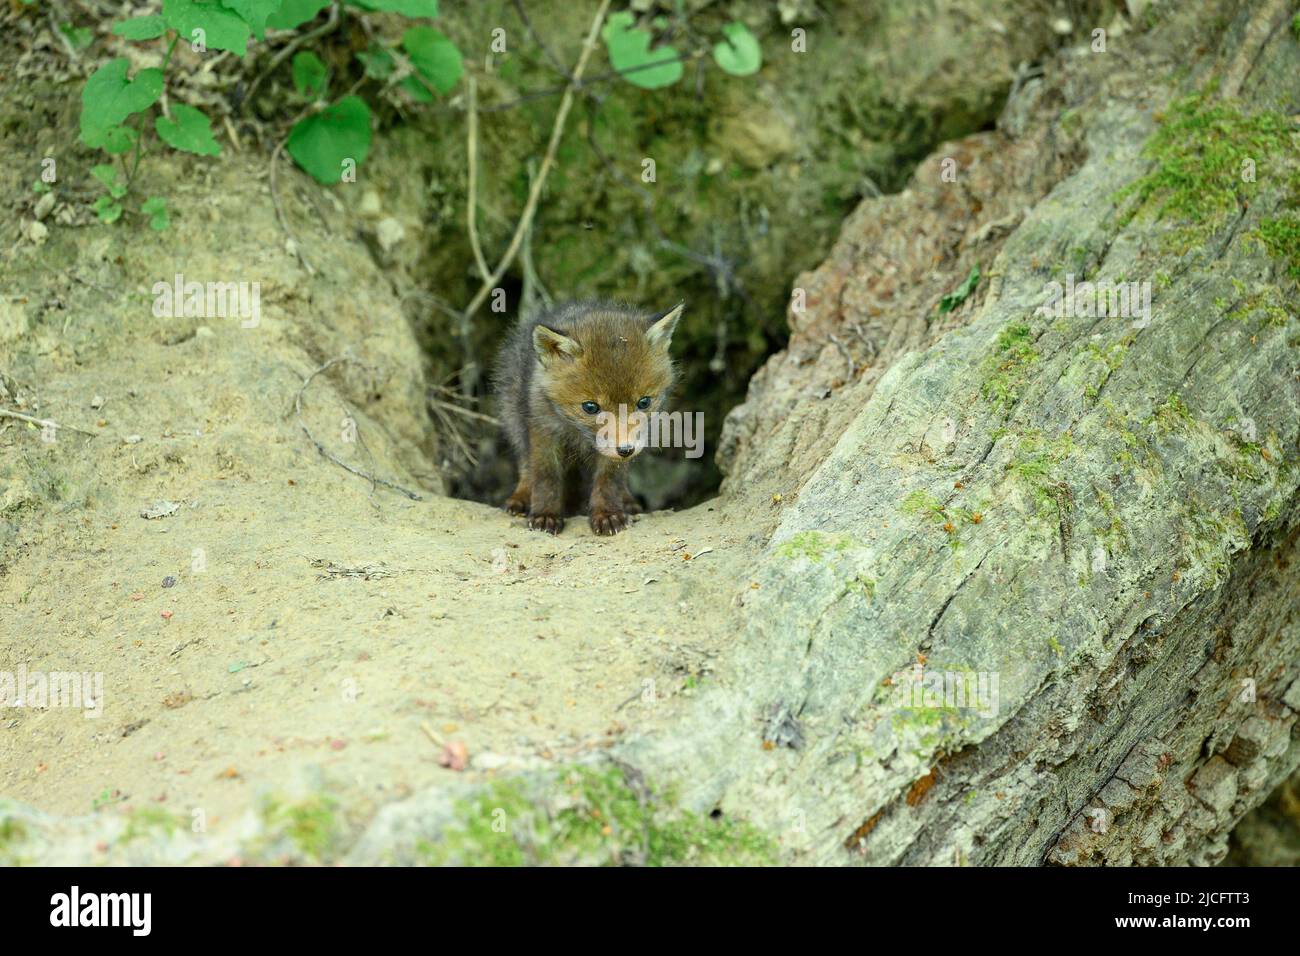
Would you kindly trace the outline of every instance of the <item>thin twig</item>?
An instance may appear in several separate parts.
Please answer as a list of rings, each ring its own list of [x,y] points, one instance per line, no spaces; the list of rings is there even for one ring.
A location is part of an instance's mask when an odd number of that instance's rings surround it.
[[[97,433],[87,431],[71,426],[62,425],[52,420],[38,418],[14,411],[0,408],[0,417],[15,419],[36,425],[57,429],[64,429],[97,438]]]
[[[464,311],[466,318],[471,318],[500,281],[513,261],[532,222],[543,186],[549,174],[577,88],[593,50],[611,1],[602,0],[585,41],[573,74],[573,79],[568,85],[558,110],[542,165],[530,189],[525,208],[507,249],[496,269],[484,283]]]
[[[340,4],[336,2],[331,5],[329,17],[326,23],[314,30],[298,36],[276,54],[266,68],[256,77],[243,97],[242,104],[245,108],[252,101],[254,93],[265,78],[272,72],[290,55],[305,43],[315,39],[331,31],[338,25]]]
[[[525,28],[534,41],[541,49],[554,68],[571,83],[577,83],[577,79],[569,74],[566,67],[553,52],[549,46],[535,29],[524,7],[522,0],[513,0],[514,7]]]
[[[303,385],[295,397],[295,409],[300,427],[321,455],[351,473],[368,480],[373,484],[379,484],[401,493],[410,499],[418,501],[423,500],[422,496],[390,481],[373,475],[352,466],[331,453],[313,435],[302,418],[301,399],[315,377],[337,364],[346,363],[361,364],[347,358],[336,358],[330,360],[311,373],[304,381]]]
[[[497,418],[465,408],[457,404],[440,399],[431,397],[427,400],[432,404],[449,411],[499,427],[500,423]]]
[[[223,117],[225,129],[232,144],[237,152],[242,152],[242,143],[234,126],[228,114]]]
[[[491,274],[483,254],[477,229],[477,157],[478,125],[476,83],[472,74],[467,74],[468,111],[467,154],[468,173],[467,198],[467,226],[472,251],[481,276],[486,281],[490,281]]]
[[[551,309],[553,302],[552,297],[540,279],[532,255],[532,244],[533,230],[531,226],[526,234],[519,257],[523,273],[523,279],[520,309],[521,315],[533,315],[538,301],[543,309]],[[530,181],[536,173],[530,161],[529,170]]]
[[[436,404],[430,404],[429,408],[434,414],[441,426],[441,434],[449,437],[472,467],[478,467],[478,461],[477,457],[469,446],[456,422],[448,417]]]
[[[435,733],[427,721],[421,721],[420,726],[422,730],[435,746],[442,747],[446,746],[445,742]]]
[[[622,70],[615,70],[593,76],[581,83],[560,85],[528,91],[515,98],[483,108],[482,112],[496,112],[508,110],[552,95],[574,89],[585,90],[590,87],[622,78],[644,71],[661,67],[674,63],[688,63],[701,60],[707,55],[707,51],[695,50],[683,54],[659,59]],[[434,112],[449,111],[452,106],[434,107]]]
[[[290,227],[278,194],[276,167],[281,152],[288,138],[278,143],[272,154],[269,166],[269,184],[271,195],[280,225],[293,246],[293,250],[302,265],[310,275],[314,275],[315,271],[305,256]]]

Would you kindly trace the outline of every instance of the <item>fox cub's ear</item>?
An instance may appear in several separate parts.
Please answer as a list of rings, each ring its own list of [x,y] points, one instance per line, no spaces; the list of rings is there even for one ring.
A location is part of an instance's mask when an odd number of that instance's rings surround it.
[[[534,348],[543,366],[548,367],[558,359],[570,360],[580,356],[582,349],[576,341],[560,333],[541,325],[534,326],[533,335]]]
[[[653,317],[646,333],[647,338],[651,345],[665,348],[669,346],[674,329],[684,310],[684,303],[680,303],[672,309],[658,316]]]

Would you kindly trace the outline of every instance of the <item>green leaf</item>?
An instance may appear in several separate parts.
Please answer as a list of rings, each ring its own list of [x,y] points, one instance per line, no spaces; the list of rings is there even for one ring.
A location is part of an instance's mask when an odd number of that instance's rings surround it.
[[[107,224],[111,224],[121,217],[124,208],[108,196],[104,195],[99,197],[92,207],[100,220]]]
[[[70,23],[66,23],[59,26],[60,31],[66,38],[74,50],[81,50],[89,46],[93,39],[93,33],[89,28],[77,27]]]
[[[98,145],[106,152],[112,155],[118,155],[127,152],[133,148],[139,137],[138,131],[132,127],[122,126],[113,126],[105,130]]]
[[[352,4],[373,11],[393,12],[409,18],[434,18],[438,16],[438,0],[347,0]]]
[[[150,217],[150,227],[158,232],[165,231],[170,224],[169,215],[165,199],[163,197],[151,196],[141,206],[141,212]]]
[[[317,99],[324,94],[327,83],[327,70],[323,62],[314,53],[305,51],[295,54],[292,63],[292,77],[295,88],[302,95],[311,99]]]
[[[166,21],[159,15],[138,17],[116,24],[112,30],[112,34],[131,40],[141,41],[154,39],[163,35],[167,29]]]
[[[742,22],[732,22],[722,28],[726,40],[713,46],[713,56],[718,65],[727,73],[738,76],[747,76],[758,72],[762,64],[762,55],[760,46],[751,32]]]
[[[201,110],[182,104],[173,104],[171,108],[172,119],[160,116],[155,119],[155,129],[162,140],[177,149],[202,155],[214,156],[220,154],[220,147],[212,134],[208,117]]]
[[[379,44],[372,44],[370,50],[357,53],[356,58],[362,63],[367,76],[374,79],[385,80],[391,75],[395,67],[395,63],[391,54]]]
[[[430,27],[413,27],[406,30],[402,37],[402,45],[418,73],[441,94],[446,95],[455,87],[463,72],[462,56],[454,43],[442,33]]]
[[[201,29],[204,45],[207,50],[228,50],[242,57],[245,53],[250,29],[249,24],[237,14],[220,6],[213,0],[202,2],[198,0],[163,0],[162,14],[168,26],[177,31],[182,42],[193,44],[196,40],[195,31]]]
[[[677,82],[683,74],[683,66],[675,49],[669,46],[662,46],[650,51],[652,39],[648,31],[631,28],[636,19],[630,11],[621,11],[610,16],[602,32],[611,64],[629,82],[644,89],[655,89],[669,86]]]
[[[116,167],[110,164],[98,164],[91,168],[91,175],[107,188],[111,188],[116,181],[118,172]]]
[[[340,182],[344,161],[350,159],[360,165],[367,155],[371,140],[370,112],[364,101],[355,96],[347,96],[321,112],[297,122],[291,131],[286,144],[288,152],[300,166],[320,182],[328,184]]]
[[[163,84],[163,73],[155,68],[140,70],[132,80],[127,79],[129,60],[124,57],[108,61],[89,77],[82,91],[82,110],[80,119],[81,139],[87,145],[93,147],[105,146],[111,140],[116,146],[121,144],[121,135],[108,133],[111,128],[119,126],[127,117],[152,105],[161,95]]]
[[[433,102],[434,97],[427,85],[416,76],[407,76],[400,85],[416,102],[423,103]]]
[[[283,0],[277,12],[267,18],[266,25],[273,29],[294,29],[302,24],[315,18],[322,10],[330,5],[331,0]]]
[[[221,0],[222,6],[236,13],[247,22],[253,34],[260,39],[264,37],[268,18],[280,8],[282,0]]]
[[[949,313],[967,299],[977,287],[980,277],[980,267],[975,263],[965,281],[954,291],[943,296],[939,304],[939,313]]]

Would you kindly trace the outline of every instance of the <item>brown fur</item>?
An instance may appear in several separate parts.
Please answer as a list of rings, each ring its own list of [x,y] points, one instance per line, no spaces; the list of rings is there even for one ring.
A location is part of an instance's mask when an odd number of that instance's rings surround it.
[[[527,514],[529,528],[559,534],[566,515],[578,510],[585,495],[591,528],[598,534],[614,534],[626,528],[640,508],[625,484],[628,464],[645,442],[645,420],[636,407],[642,396],[651,399],[643,414],[662,410],[675,376],[668,345],[682,306],[657,315],[607,303],[573,303],[517,325],[500,353],[496,376],[502,422],[519,464],[519,483],[504,507],[513,514]],[[613,420],[582,408],[586,402],[593,402]],[[621,422],[618,414],[620,404],[626,410]]]

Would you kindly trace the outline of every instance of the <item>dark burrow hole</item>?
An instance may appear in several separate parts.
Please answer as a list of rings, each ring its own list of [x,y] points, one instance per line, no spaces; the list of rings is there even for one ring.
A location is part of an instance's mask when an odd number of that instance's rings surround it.
[[[714,458],[726,414],[744,399],[749,379],[768,357],[785,346],[786,336],[764,328],[755,315],[758,307],[736,294],[721,302],[708,275],[681,292],[688,309],[671,348],[678,372],[670,409],[703,414],[703,456],[690,459],[683,448],[653,448],[639,456],[629,472],[629,486],[649,510],[686,508],[716,496],[722,476]],[[444,404],[430,410],[440,445],[439,462],[449,495],[500,506],[513,489],[518,473],[502,429],[451,410]],[[432,374],[430,401],[456,404],[482,414],[500,416],[491,380],[496,351],[520,315],[516,307],[499,314],[489,311],[490,299],[479,318],[494,328],[475,353],[478,369],[465,377],[473,380],[472,398],[465,398],[465,385],[459,373],[441,380]],[[523,280],[518,274],[507,274],[499,285],[505,303],[518,304],[523,296]],[[702,302],[710,295],[709,312],[723,317],[720,324],[691,322],[691,301]],[[662,311],[676,304],[626,300],[635,306]],[[742,349],[728,346],[728,338],[741,330],[748,336]],[[785,320],[779,302],[773,307],[783,333]],[[755,349],[755,329],[761,329],[762,349]],[[449,368],[452,364],[443,356],[433,367]],[[459,437],[447,434],[454,426]]]

